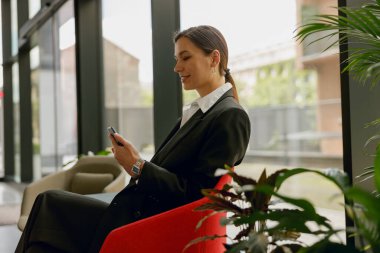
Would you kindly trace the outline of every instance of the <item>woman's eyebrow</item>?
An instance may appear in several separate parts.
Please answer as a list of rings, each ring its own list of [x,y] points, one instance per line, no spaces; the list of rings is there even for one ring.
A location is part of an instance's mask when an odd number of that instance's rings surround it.
[[[184,51],[179,52],[178,56],[181,57],[183,54],[188,53],[190,52],[186,50],[182,50]],[[176,58],[175,54],[174,57]]]

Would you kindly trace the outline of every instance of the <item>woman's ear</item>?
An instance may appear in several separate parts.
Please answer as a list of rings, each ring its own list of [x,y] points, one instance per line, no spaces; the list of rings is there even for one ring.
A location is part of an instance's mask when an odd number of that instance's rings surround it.
[[[216,67],[220,62],[220,53],[219,51],[215,49],[215,50],[211,52],[210,57],[211,55],[211,61],[212,59],[211,65],[212,67]]]

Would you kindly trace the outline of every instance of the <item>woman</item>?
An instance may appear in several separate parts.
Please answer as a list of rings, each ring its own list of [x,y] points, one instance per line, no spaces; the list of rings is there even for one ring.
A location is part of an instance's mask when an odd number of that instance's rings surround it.
[[[235,85],[228,68],[228,49],[223,35],[216,29],[210,26],[199,26],[190,28],[179,33],[174,37],[176,65],[173,70],[178,73],[185,90],[196,90],[201,97],[185,109],[183,117],[178,122],[150,161],[144,161],[132,144],[117,134],[110,136],[114,156],[132,178],[130,182],[113,200],[110,204],[69,193],[50,191],[38,196],[16,252],[42,252],[47,249],[51,252],[98,252],[107,234],[116,227],[139,220],[201,198],[201,189],[213,187],[219,179],[214,176],[215,170],[225,165],[234,166],[242,161],[248,144],[250,133],[250,124],[248,116],[239,104]]]

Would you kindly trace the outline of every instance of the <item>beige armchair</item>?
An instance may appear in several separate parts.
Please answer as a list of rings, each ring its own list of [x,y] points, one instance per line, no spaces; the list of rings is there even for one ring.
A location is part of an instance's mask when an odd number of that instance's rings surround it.
[[[54,173],[42,178],[41,179],[30,184],[25,188],[21,208],[21,212],[18,224],[18,228],[23,231],[33,204],[38,194],[51,189],[58,189],[81,194],[90,194],[116,192],[120,191],[125,187],[126,173],[113,156],[82,156],[72,168]]]

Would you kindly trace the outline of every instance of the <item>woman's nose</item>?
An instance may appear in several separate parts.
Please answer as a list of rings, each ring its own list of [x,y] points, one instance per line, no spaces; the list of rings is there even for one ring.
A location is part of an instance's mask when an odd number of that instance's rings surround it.
[[[174,72],[178,73],[179,72],[183,69],[182,68],[178,62],[177,61],[174,67]]]

